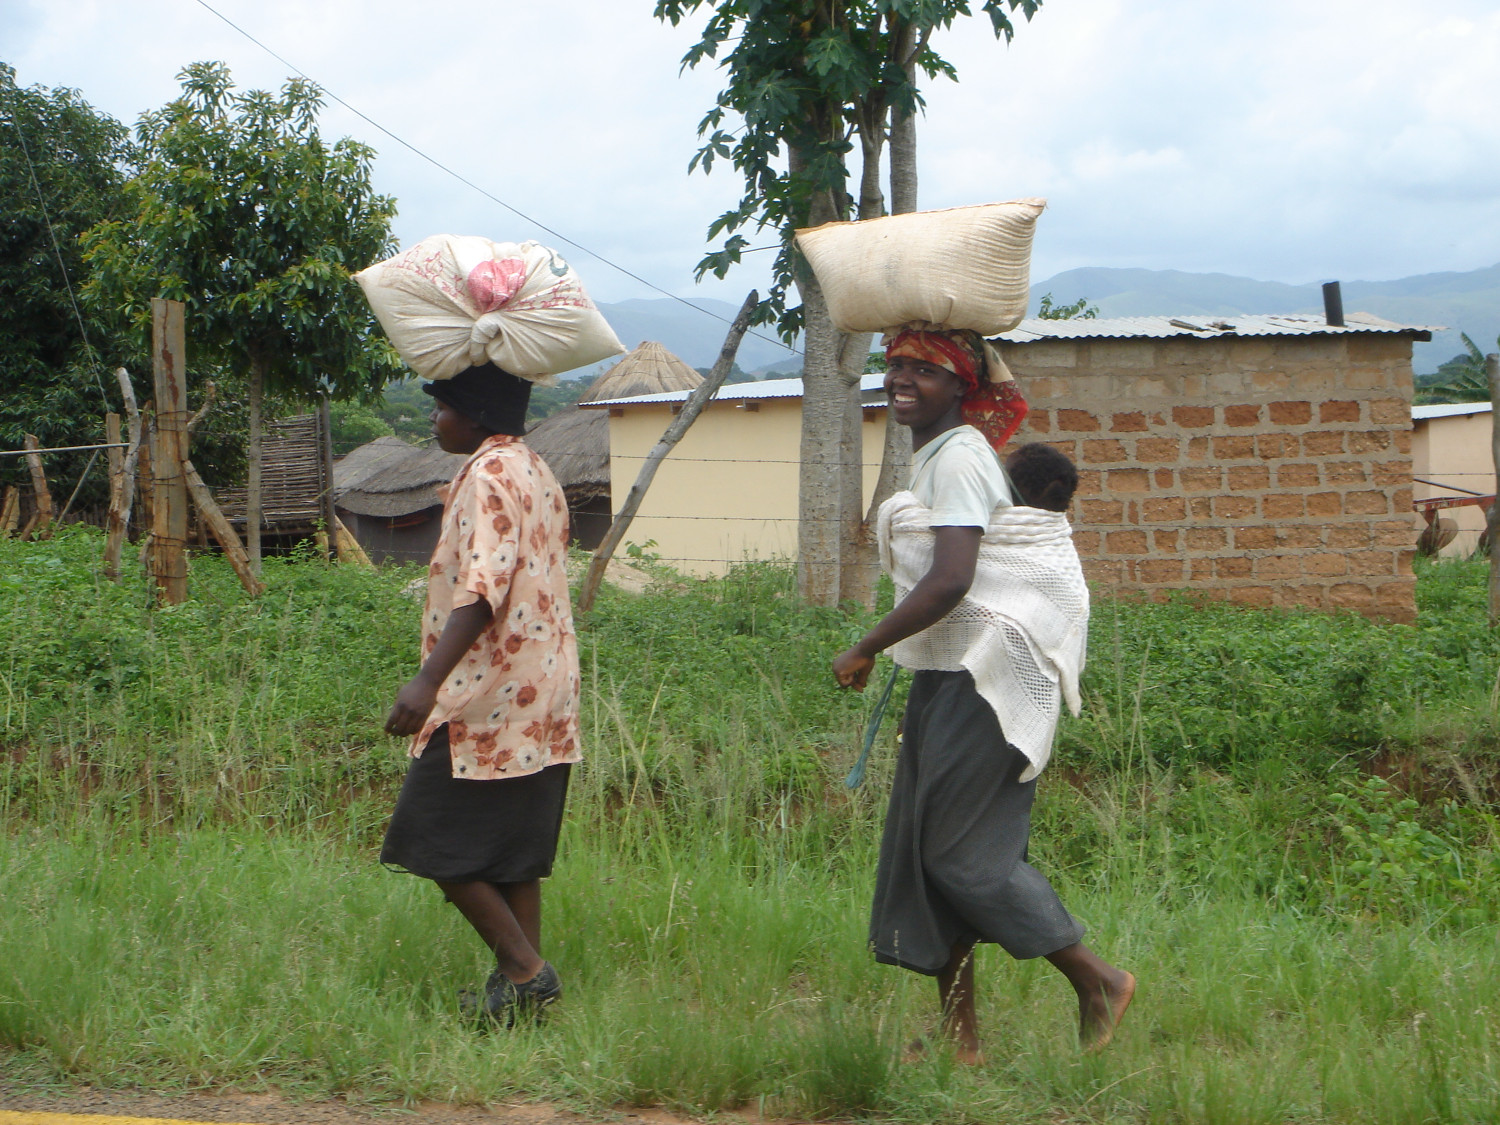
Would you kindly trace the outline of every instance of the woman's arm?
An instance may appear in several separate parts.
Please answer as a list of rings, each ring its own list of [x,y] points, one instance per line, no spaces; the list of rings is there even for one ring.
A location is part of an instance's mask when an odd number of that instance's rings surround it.
[[[417,674],[400,689],[385,724],[386,732],[393,735],[412,735],[419,732],[435,705],[438,690],[459,661],[490,624],[493,614],[490,604],[482,599],[452,610],[436,644]]]
[[[890,646],[935,624],[956,607],[972,585],[983,531],[977,526],[941,526],[933,529],[935,537],[932,566],[905,598],[874,626],[861,640],[834,660],[833,671],[840,686],[863,691],[877,654]]]

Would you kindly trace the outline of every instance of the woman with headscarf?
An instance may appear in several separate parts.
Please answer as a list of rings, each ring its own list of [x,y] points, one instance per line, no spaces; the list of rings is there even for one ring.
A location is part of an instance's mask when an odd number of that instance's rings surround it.
[[[944,1029],[964,1063],[982,1061],[974,1003],[973,948],[978,941],[997,942],[1016,959],[1047,957],[1078,993],[1080,1040],[1088,1050],[1107,1044],[1134,993],[1134,977],[1106,963],[1083,944],[1084,927],[1069,914],[1044,876],[1025,860],[1036,776],[1048,760],[1062,695],[1075,707],[1086,636],[1088,596],[1066,518],[1059,512],[1017,506],[997,452],[1025,414],[998,354],[975,333],[919,324],[887,337],[885,386],[890,418],[912,430],[912,486],[883,505],[879,523],[882,560],[897,586],[898,604],[856,644],[834,660],[839,685],[863,690],[877,654],[893,646],[896,662],[914,670],[878,868],[869,939],[877,960],[937,977]]]

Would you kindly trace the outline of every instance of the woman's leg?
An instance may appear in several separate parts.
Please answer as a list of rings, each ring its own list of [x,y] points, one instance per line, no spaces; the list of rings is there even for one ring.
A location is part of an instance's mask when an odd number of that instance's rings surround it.
[[[532,892],[529,912],[526,892],[517,893],[517,903],[527,921],[524,926],[501,887],[489,882],[452,883],[439,881],[438,885],[448,900],[456,906],[487,946],[494,952],[499,971],[517,985],[529,981],[542,969],[544,963],[531,939],[533,934],[539,941],[540,912],[539,907],[539,890]],[[510,888],[524,887],[528,884],[506,884]],[[532,936],[527,933],[527,924],[532,928]]]
[[[978,1036],[974,989],[974,943],[961,942],[954,945],[948,962],[937,977],[943,1016],[943,1028],[946,1035],[953,1041],[959,1063],[976,1066],[984,1061]]]
[[[541,945],[541,880],[530,880],[523,882],[497,884],[498,889],[505,900],[532,949],[540,955]]]
[[[1060,970],[1074,987],[1079,1003],[1079,1035],[1081,1044],[1089,1051],[1100,1050],[1109,1043],[1133,996],[1136,985],[1134,976],[1105,962],[1079,941],[1046,956],[1047,960]]]

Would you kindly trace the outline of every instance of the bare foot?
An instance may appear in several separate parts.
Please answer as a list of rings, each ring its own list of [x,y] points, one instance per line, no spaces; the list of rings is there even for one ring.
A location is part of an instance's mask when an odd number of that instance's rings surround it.
[[[1111,1041],[1132,1000],[1136,987],[1136,980],[1130,972],[1115,970],[1104,978],[1099,988],[1079,992],[1079,1035],[1081,1044],[1087,1053],[1096,1053],[1106,1047]]]

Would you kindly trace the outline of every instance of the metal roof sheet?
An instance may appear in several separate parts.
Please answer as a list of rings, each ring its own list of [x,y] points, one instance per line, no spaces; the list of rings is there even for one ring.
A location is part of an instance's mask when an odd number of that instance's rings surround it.
[[[1332,327],[1322,316],[1313,314],[1200,316],[1153,316],[1055,320],[1029,317],[1012,331],[1001,334],[994,339],[1010,343],[1025,343],[1048,339],[1119,338],[1160,338],[1187,337],[1340,335],[1372,332],[1413,336],[1418,339],[1429,339],[1434,326],[1401,325],[1364,313],[1348,313],[1345,325]]]
[[[800,377],[783,379],[727,384],[721,387],[711,401],[720,402],[752,401],[765,399],[802,397],[803,383]],[[601,400],[579,404],[580,409],[595,409],[607,407],[661,403],[667,404],[685,402],[692,391],[682,390],[655,393],[619,399]],[[861,392],[864,396],[881,390],[884,376],[880,374],[864,375],[861,380]],[[882,399],[866,405],[884,406],[886,402]]]
[[[1492,412],[1493,404],[1488,402],[1467,402],[1469,403],[1432,404],[1413,406],[1411,412],[1414,421],[1487,412]]]

